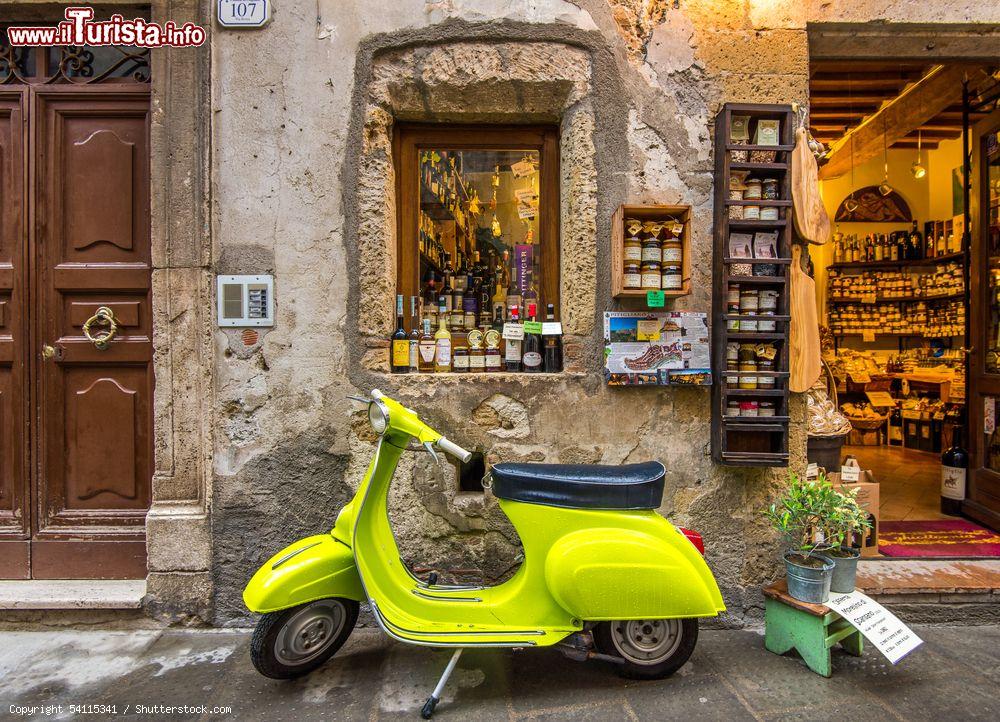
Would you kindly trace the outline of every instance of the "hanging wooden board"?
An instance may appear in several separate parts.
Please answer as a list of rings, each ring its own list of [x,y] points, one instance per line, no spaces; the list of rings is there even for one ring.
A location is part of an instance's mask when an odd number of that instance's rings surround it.
[[[790,271],[790,310],[791,316],[789,341],[790,351],[790,370],[789,389],[793,392],[805,392],[817,381],[822,371],[821,350],[814,280],[803,271],[801,265],[801,246],[795,244],[792,249],[792,261]]]

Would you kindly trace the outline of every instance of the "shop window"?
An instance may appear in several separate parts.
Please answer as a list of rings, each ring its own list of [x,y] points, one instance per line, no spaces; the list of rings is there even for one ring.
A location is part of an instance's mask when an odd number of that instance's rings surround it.
[[[440,304],[442,297],[452,333],[499,326],[510,317],[515,305],[523,321],[533,307],[538,320],[544,319],[547,304],[552,304],[558,319],[559,291],[558,129],[553,127],[500,127],[494,126],[404,125],[397,127],[394,146],[398,207],[397,295],[403,295],[406,328],[411,329],[429,317],[433,329],[438,328]]]

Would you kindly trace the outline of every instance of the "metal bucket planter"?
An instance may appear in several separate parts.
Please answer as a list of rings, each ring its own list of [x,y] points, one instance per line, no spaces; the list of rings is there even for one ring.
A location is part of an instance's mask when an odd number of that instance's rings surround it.
[[[835,565],[832,560],[824,556],[814,554],[811,558],[822,561],[822,566],[816,567],[804,566],[795,562],[790,558],[799,555],[789,552],[784,555],[787,577],[788,593],[794,598],[800,601],[820,604],[826,602],[830,595],[832,573]]]
[[[828,556],[835,564],[832,574],[830,591],[837,593],[846,593],[853,592],[855,588],[857,567],[860,556],[860,550],[847,547],[843,547],[835,553]]]

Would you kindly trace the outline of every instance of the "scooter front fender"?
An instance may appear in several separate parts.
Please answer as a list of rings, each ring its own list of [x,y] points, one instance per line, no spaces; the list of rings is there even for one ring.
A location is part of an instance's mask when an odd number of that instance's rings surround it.
[[[244,589],[243,598],[246,605],[252,612],[265,613],[285,609],[322,598],[337,597],[365,602],[365,596],[357,570],[352,550],[328,533],[304,538],[288,546],[273,556],[258,570]]]

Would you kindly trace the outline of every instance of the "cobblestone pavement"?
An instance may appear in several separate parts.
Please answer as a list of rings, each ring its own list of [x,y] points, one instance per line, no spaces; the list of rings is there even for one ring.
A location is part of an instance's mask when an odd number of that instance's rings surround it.
[[[927,642],[894,667],[870,647],[860,659],[835,651],[834,676],[828,680],[811,673],[796,655],[779,657],[764,650],[762,635],[751,631],[703,630],[692,659],[673,678],[655,682],[626,681],[604,662],[575,663],[565,659],[556,651],[469,650],[464,654],[434,718],[442,720],[752,720],[1000,720],[1000,627],[931,627],[916,630]],[[0,632],[0,719],[153,719],[154,715],[136,715],[138,705],[155,710],[156,705],[194,708],[174,711],[163,719],[309,720],[360,720],[419,719],[419,709],[446,663],[449,651],[411,647],[389,641],[378,630],[359,629],[336,657],[306,679],[283,683],[259,677],[249,664],[247,632],[162,630]],[[116,714],[75,715],[68,705],[116,705]],[[44,705],[63,707],[44,711]]]

